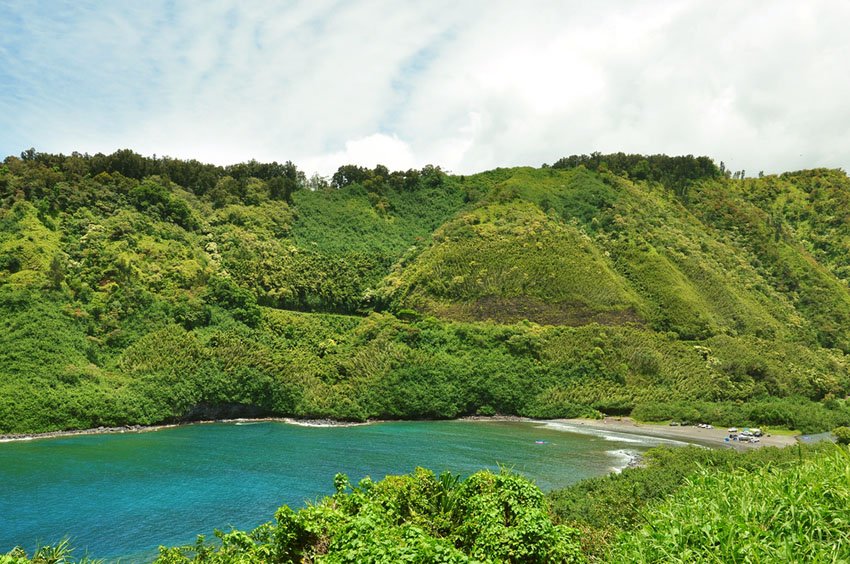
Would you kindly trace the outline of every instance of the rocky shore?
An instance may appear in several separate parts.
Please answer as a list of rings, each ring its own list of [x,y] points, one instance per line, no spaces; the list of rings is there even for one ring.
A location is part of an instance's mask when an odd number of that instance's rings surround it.
[[[362,425],[370,423],[349,422],[330,419],[304,419],[263,417],[255,418],[216,419],[144,426],[146,425],[133,425],[114,427],[101,427],[86,429],[51,431],[40,433],[8,434],[0,435],[0,442],[22,441],[82,435],[137,433],[158,431],[164,429],[188,425],[195,425],[221,423],[231,423],[242,424],[269,422],[280,422],[298,425],[314,427],[349,426]]]

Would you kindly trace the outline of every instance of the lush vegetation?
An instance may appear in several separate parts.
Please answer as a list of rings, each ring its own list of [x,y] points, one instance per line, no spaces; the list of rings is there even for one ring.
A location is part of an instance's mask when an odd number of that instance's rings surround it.
[[[750,475],[757,485],[756,476],[764,469],[782,470],[797,467],[805,460],[818,459],[836,448],[830,443],[814,446],[799,445],[782,449],[766,448],[744,452],[729,450],[714,450],[696,447],[676,448],[657,448],[649,451],[640,467],[624,469],[621,473],[586,480],[550,494],[551,509],[557,522],[568,525],[581,531],[583,551],[592,559],[605,561],[623,538],[629,538],[647,524],[647,517],[657,506],[684,489],[697,476]],[[691,524],[704,522],[701,516],[691,515]],[[699,502],[709,506],[714,501],[704,498]],[[717,495],[734,496],[736,491],[722,492]],[[633,559],[622,556],[613,561],[630,561]],[[677,523],[673,521],[667,524],[667,531]],[[740,559],[721,559],[731,562],[746,560]],[[746,528],[737,531],[746,536]],[[730,521],[734,521],[734,516],[729,514]]]
[[[645,513],[643,526],[623,536],[614,548],[611,560],[637,562],[838,562],[850,559],[850,528],[848,524],[850,495],[850,455],[846,449],[836,449],[831,453],[788,467],[766,466],[754,472],[740,470],[719,473],[704,470],[689,479],[683,488]]]
[[[118,151],[111,155],[53,155],[29,151],[0,165],[0,434],[153,423],[191,418],[267,414],[348,419],[443,417],[498,413],[545,417],[632,414],[640,419],[785,426],[809,432],[849,425],[850,267],[850,181],[842,171],[818,170],[749,179],[705,158],[599,154],[563,158],[550,167],[501,169],[470,176],[451,176],[434,167],[405,171],[345,166],[329,179],[307,178],[291,163],[245,163],[224,167]]]
[[[261,414],[364,420],[370,418],[447,418],[470,414],[516,414],[542,418],[627,413],[640,419],[779,426],[813,432],[834,429],[839,442],[850,441],[850,289],[850,179],[841,171],[818,169],[750,179],[704,158],[613,154],[566,157],[542,168],[499,169],[470,176],[451,176],[434,167],[406,171],[344,166],[331,179],[308,178],[292,164],[250,162],[224,167],[118,151],[111,155],[51,155],[29,150],[0,164],[0,434]],[[510,474],[479,473],[465,479],[423,471],[354,486],[340,476],[335,495],[297,512],[285,508],[257,531],[221,533],[217,542],[162,550],[160,562],[359,561],[465,562],[470,561],[847,561],[849,465],[846,450],[801,448],[738,454],[700,449],[655,450],[644,467],[581,483],[545,497],[531,483]],[[0,556],[1,563],[71,561],[67,544]]]
[[[538,488],[523,478],[507,473],[495,474],[485,471],[474,474],[463,480],[449,473],[436,476],[428,470],[419,469],[410,475],[388,477],[376,483],[367,478],[352,486],[344,475],[337,475],[335,482],[337,493],[296,512],[285,506],[277,512],[274,523],[264,525],[249,533],[238,531],[217,534],[221,544],[206,544],[202,540],[194,547],[162,549],[157,564],[256,562],[432,562],[455,563],[478,562],[576,562],[582,560],[576,530],[552,523],[545,498]]]

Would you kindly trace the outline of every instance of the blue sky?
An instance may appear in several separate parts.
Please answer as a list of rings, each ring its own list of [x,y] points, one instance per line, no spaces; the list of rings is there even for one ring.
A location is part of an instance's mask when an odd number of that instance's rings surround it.
[[[431,163],[462,173],[502,166],[549,163],[564,155],[602,151],[711,155],[734,169],[773,172],[820,166],[850,168],[850,33],[850,3],[827,0],[687,0],[518,2],[505,0],[412,2],[256,1],[2,1],[0,23],[0,155],[17,154],[29,147],[48,152],[110,152],[119,148],[225,164],[250,159],[292,161],[308,172],[328,174],[347,162],[405,168]]]

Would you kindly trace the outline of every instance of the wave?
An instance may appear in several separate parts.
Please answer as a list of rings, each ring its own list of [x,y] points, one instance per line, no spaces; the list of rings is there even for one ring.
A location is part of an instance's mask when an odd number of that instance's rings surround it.
[[[691,443],[685,441],[640,434],[638,430],[634,433],[613,431],[588,427],[581,425],[563,422],[553,421],[549,421],[542,424],[547,428],[565,432],[577,433],[594,436],[610,442],[637,444],[648,446],[655,446],[663,444],[674,445],[686,445]]]
[[[284,417],[269,417],[258,419],[228,419],[214,421],[217,423],[221,423],[239,425],[252,425],[272,423],[281,423],[304,427],[351,427],[371,424],[368,422],[344,422],[327,419],[299,419]]]
[[[322,428],[339,427],[351,427],[368,425],[371,423],[365,422],[342,422],[330,420],[305,420],[285,418],[280,421],[289,424],[304,427]]]
[[[619,473],[626,468],[633,466],[640,458],[640,454],[634,451],[623,449],[619,449],[615,450],[610,450],[605,452],[617,460],[616,464],[609,469],[615,473]]]

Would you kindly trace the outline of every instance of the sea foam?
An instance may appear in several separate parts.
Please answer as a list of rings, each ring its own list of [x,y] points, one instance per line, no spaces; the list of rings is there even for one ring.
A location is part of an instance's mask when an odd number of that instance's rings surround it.
[[[636,429],[636,433],[619,432],[602,429],[593,428],[577,424],[557,421],[549,421],[544,423],[544,426],[550,429],[587,435],[595,436],[607,441],[622,443],[637,444],[648,446],[655,446],[664,444],[673,445],[687,445],[687,442],[678,440],[651,436],[647,435],[641,435]]]
[[[633,465],[640,457],[639,453],[624,449],[619,449],[615,450],[606,451],[607,454],[613,457],[616,461],[615,465],[610,467],[610,470],[616,473],[620,473],[624,469]]]

